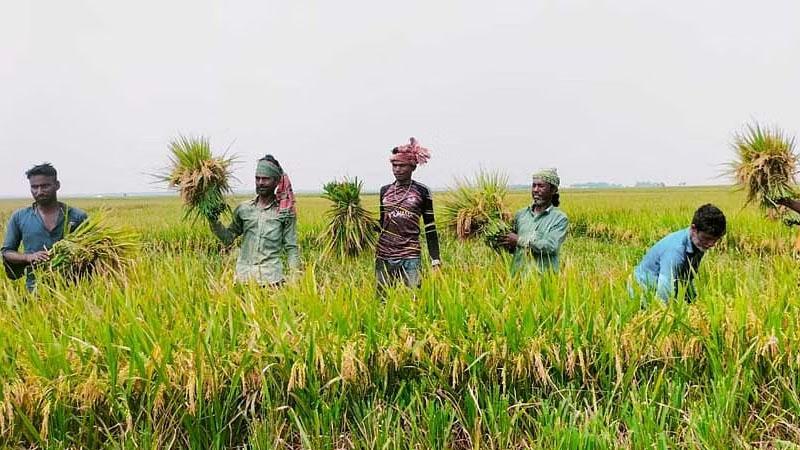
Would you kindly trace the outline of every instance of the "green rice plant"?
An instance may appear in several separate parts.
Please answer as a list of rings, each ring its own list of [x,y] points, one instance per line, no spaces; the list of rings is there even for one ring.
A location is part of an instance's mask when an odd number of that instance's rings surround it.
[[[269,292],[257,285],[233,285],[234,254],[166,244],[167,240],[206,239],[182,223],[179,198],[101,200],[115,209],[107,224],[131,226],[145,241],[124,283],[107,283],[100,277],[83,277],[75,283],[56,283],[30,297],[18,282],[0,278],[0,448],[452,448],[790,448],[800,440],[800,301],[796,295],[797,263],[787,252],[762,250],[794,239],[792,231],[748,208],[730,216],[731,234],[705,257],[697,278],[699,298],[689,305],[678,302],[644,308],[629,296],[626,281],[648,246],[669,232],[686,226],[701,197],[731,211],[745,200],[725,187],[571,191],[563,209],[575,226],[563,247],[564,267],[556,276],[509,276],[507,265],[479,240],[460,241],[448,232],[439,241],[448,262],[434,275],[425,276],[419,290],[391,290],[382,303],[374,298],[374,258],[367,253],[346,262],[321,258],[322,245],[300,245],[305,260],[314,261],[297,280]],[[309,244],[321,233],[329,200],[316,196],[299,196],[298,233]],[[507,199],[512,210],[530,203],[528,190],[510,192]],[[26,201],[0,200],[0,215],[26,205]],[[100,200],[76,199],[74,204],[88,211],[96,208]],[[362,195],[360,205],[373,210],[378,196]]]
[[[87,275],[111,276],[117,279],[123,279],[128,268],[133,264],[140,245],[137,234],[124,228],[108,225],[103,218],[103,213],[96,213],[91,215],[76,229],[71,231],[61,240],[55,243],[49,251],[50,255],[49,261],[39,267],[39,271],[49,275],[56,274],[70,280],[75,280]]]
[[[327,256],[337,254],[341,257],[355,257],[367,250],[373,249],[377,241],[377,222],[370,212],[361,205],[360,195],[363,183],[357,177],[351,180],[347,178],[340,181],[335,180],[324,185],[322,196],[332,203],[326,214],[328,225],[317,240],[323,248],[322,255]]]
[[[498,172],[479,171],[473,180],[465,179],[457,179],[455,187],[450,191],[444,201],[443,213],[445,226],[454,232],[459,239],[473,238],[484,235],[484,229],[492,220],[509,221],[511,217],[507,204],[508,186],[508,177]]]
[[[184,219],[191,218],[195,219],[202,217],[209,219],[216,219],[224,212],[229,212],[230,208],[225,199],[226,195],[232,193],[231,182],[233,178],[232,171],[236,156],[214,156],[211,151],[209,139],[205,137],[192,137],[180,136],[171,141],[169,147],[171,154],[170,165],[162,174],[158,175],[159,179],[168,183],[169,188],[177,188],[186,207]]]
[[[784,198],[794,198],[797,193],[798,156],[795,150],[795,139],[778,128],[765,128],[757,123],[746,126],[744,131],[735,133],[732,146],[736,154],[736,159],[730,165],[730,171],[738,187],[746,192],[746,204],[757,203],[762,209],[771,209],[779,207],[777,201]]]

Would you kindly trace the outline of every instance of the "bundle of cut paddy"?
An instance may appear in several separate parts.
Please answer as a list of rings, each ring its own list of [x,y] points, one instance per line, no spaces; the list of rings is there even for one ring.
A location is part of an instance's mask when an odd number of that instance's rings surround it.
[[[124,278],[126,270],[131,266],[138,251],[139,243],[137,235],[130,231],[106,224],[101,213],[91,214],[77,229],[71,231],[61,240],[56,242],[50,250],[50,260],[39,268],[51,273],[59,274],[68,279],[73,279],[86,275],[96,274],[103,276],[110,276],[120,279]]]
[[[796,197],[796,179],[798,156],[795,152],[795,141],[778,128],[769,129],[761,127],[758,123],[754,125],[748,125],[743,132],[735,134],[732,146],[738,158],[731,165],[731,171],[738,186],[746,192],[747,203],[756,203],[765,209],[778,208],[777,200]]]
[[[498,218],[493,218],[483,227],[484,242],[491,248],[498,251],[502,249],[501,243],[501,239],[508,234],[513,232],[512,226],[505,220]]]
[[[508,192],[507,177],[497,172],[489,172],[481,171],[476,175],[474,180],[458,179],[456,185],[445,200],[444,205],[444,224],[453,231],[460,240],[478,237],[486,235],[488,225],[494,221],[508,222],[511,217],[507,207],[506,199]],[[493,229],[497,231],[496,225]]]
[[[377,241],[377,223],[370,212],[361,205],[360,196],[363,183],[356,178],[351,180],[346,178],[341,181],[333,181],[324,185],[322,196],[333,203],[326,213],[329,224],[323,233],[319,236],[318,241],[322,246],[324,255],[337,254],[341,257],[354,257],[366,250],[373,249]]]
[[[170,142],[171,166],[159,177],[172,188],[178,189],[186,207],[185,218],[192,218],[204,217],[210,219],[214,219],[224,212],[231,211],[225,199],[226,194],[232,193],[230,182],[233,178],[232,171],[235,157],[221,156],[214,156],[211,151],[209,139],[204,137],[197,138],[180,136]]]

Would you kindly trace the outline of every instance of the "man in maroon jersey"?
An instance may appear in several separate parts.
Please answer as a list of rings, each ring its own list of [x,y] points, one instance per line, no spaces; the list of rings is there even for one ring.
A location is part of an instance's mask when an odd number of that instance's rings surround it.
[[[417,166],[426,163],[431,155],[426,148],[420,147],[416,139],[412,137],[409,144],[395,147],[390,158],[395,181],[391,184],[382,187],[380,191],[380,234],[376,251],[376,275],[379,294],[383,294],[387,286],[399,280],[412,289],[420,285],[421,248],[420,239],[420,217],[425,225],[425,234],[432,265],[436,270],[440,265],[438,234],[435,227],[432,194],[428,187],[412,179],[412,175]]]

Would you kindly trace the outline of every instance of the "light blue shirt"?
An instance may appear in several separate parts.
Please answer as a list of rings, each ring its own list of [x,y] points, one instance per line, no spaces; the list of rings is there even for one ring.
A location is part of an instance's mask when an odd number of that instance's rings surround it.
[[[689,227],[668,235],[651,247],[640,263],[634,270],[634,275],[638,283],[647,290],[655,290],[658,297],[666,301],[672,296],[677,294],[679,284],[683,283],[687,285],[687,294],[688,300],[692,300],[696,294],[693,283],[694,278],[704,253],[691,242]]]

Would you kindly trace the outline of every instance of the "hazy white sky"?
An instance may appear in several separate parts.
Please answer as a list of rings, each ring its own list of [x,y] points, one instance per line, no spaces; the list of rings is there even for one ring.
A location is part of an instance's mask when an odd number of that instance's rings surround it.
[[[28,196],[25,168],[49,160],[59,168],[63,194],[158,190],[147,175],[166,164],[168,140],[179,133],[209,135],[218,151],[230,147],[244,160],[237,173],[243,189],[251,188],[254,161],[269,151],[290,171],[296,189],[318,189],[323,182],[345,174],[362,177],[370,189],[392,180],[387,151],[414,135],[432,151],[431,163],[418,169],[415,178],[434,187],[450,185],[455,175],[471,174],[481,166],[506,170],[513,183],[525,183],[534,167],[557,166],[565,183],[601,180],[629,184],[641,179],[698,184],[719,182],[720,165],[731,158],[730,134],[751,118],[781,126],[794,135],[800,130],[800,3],[796,0],[644,0],[404,1],[234,1],[0,0],[0,195]]]

